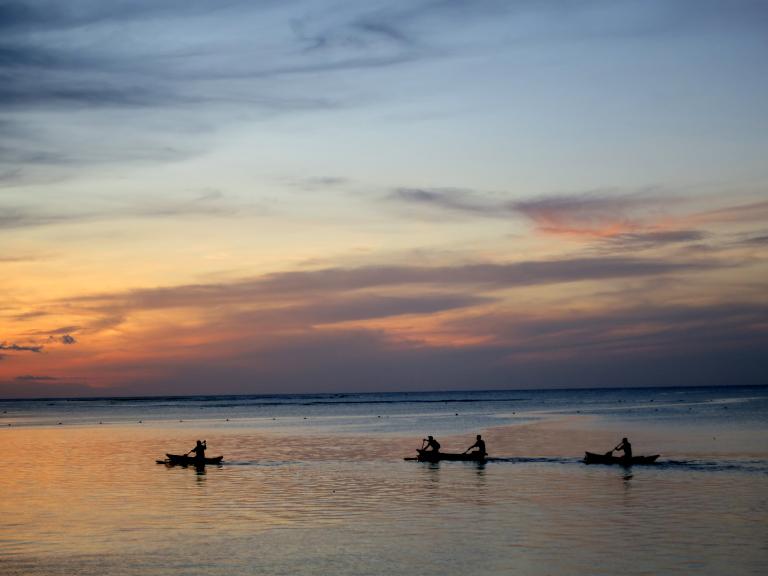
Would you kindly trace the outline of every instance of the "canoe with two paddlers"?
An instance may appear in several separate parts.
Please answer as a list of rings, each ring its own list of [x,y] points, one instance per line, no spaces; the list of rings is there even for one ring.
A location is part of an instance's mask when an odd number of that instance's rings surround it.
[[[422,462],[459,461],[485,462],[487,459],[487,454],[479,452],[461,453],[455,453],[437,452],[430,450],[425,450],[417,449],[418,456],[410,459]]]

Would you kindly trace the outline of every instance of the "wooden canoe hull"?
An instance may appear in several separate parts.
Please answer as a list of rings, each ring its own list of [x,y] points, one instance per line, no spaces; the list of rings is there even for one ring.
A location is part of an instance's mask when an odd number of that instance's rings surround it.
[[[616,464],[625,466],[634,465],[643,465],[654,464],[659,456],[660,455],[642,456],[633,456],[630,461],[620,456],[614,456],[610,454],[600,454],[588,452],[585,452],[584,463],[589,464]]]
[[[487,454],[482,454],[478,452],[474,452],[466,454],[460,453],[447,453],[422,450],[417,450],[419,454],[416,458],[417,461],[424,462],[455,461],[461,461],[484,462],[487,460]]]
[[[193,456],[182,455],[166,454],[167,459],[165,462],[170,464],[179,465],[186,465],[197,466],[209,464],[219,464],[223,461],[223,456],[207,458],[201,460]]]

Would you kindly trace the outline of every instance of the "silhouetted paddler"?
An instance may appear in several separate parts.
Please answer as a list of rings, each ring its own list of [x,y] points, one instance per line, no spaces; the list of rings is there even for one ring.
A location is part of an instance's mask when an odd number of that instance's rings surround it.
[[[430,435],[425,441],[427,445],[423,449],[427,451],[439,452],[440,446],[439,442]]]
[[[628,460],[631,460],[632,456],[632,449],[631,444],[626,437],[622,439],[621,443],[614,448],[613,451],[619,451],[619,450],[623,451],[623,457]]]
[[[481,435],[477,434],[475,443],[471,446],[464,452],[465,454],[476,447],[478,449],[475,451],[483,456],[487,456],[485,441],[481,439]]]
[[[206,441],[197,440],[196,445],[193,449],[186,454],[193,452],[195,453],[195,458],[199,460],[205,460]]]

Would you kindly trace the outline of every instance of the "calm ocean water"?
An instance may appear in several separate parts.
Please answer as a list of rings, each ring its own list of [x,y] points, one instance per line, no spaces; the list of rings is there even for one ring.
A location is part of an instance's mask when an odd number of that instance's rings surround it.
[[[0,433],[8,456],[0,484],[3,520],[0,526],[0,574],[470,574],[762,574],[768,558],[768,387],[528,391],[71,400],[0,401]],[[493,460],[484,465],[457,462],[432,465],[405,461],[428,433],[438,437],[446,451],[463,450],[482,432]],[[659,466],[624,468],[581,464],[583,451],[606,451],[628,435],[637,454],[661,453]],[[185,453],[197,439],[207,439],[210,455],[224,454],[225,464],[199,470],[155,464],[166,452]]]

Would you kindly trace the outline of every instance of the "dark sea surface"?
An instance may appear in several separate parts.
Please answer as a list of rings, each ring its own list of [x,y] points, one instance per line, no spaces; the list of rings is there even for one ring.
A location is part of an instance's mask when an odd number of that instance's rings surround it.
[[[0,401],[0,432],[8,459],[0,482],[3,521],[0,526],[0,574],[436,574],[763,574],[768,560],[768,387],[636,389],[231,396]],[[437,436],[446,451],[462,451],[482,432],[492,459],[486,464],[454,462],[427,464],[407,461],[428,433]],[[606,452],[624,436],[631,438],[635,454],[660,454],[659,465],[624,467],[582,464],[583,451]],[[197,439],[207,439],[209,456],[224,455],[224,464],[199,470],[154,463],[166,453],[185,453]]]

